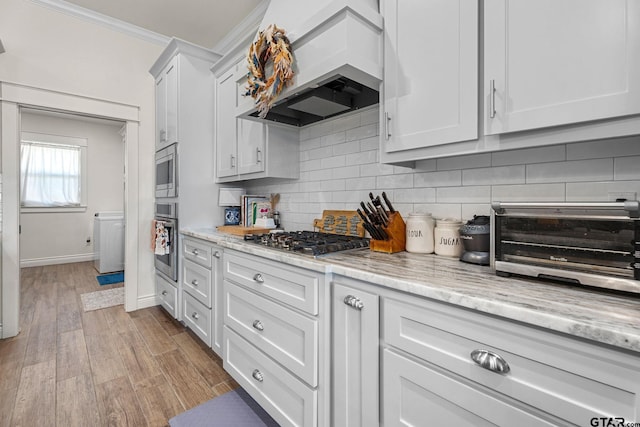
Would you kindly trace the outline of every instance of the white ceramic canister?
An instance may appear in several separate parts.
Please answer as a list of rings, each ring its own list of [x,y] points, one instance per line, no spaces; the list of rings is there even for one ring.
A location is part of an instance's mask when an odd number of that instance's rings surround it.
[[[434,252],[434,225],[435,221],[430,213],[410,213],[406,223],[406,252],[423,253],[429,254]]]
[[[439,255],[455,257],[460,257],[463,251],[463,246],[460,237],[459,229],[463,223],[455,219],[445,218],[447,219],[437,219],[434,232],[435,240],[435,253]]]

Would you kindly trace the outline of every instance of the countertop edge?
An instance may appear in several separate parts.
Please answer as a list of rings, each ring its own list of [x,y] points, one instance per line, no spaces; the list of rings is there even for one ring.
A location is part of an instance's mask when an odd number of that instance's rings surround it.
[[[292,254],[245,243],[241,237],[218,233],[214,230],[183,229],[179,232],[185,236],[201,239],[231,249],[319,272],[339,275],[390,289],[428,298],[461,307],[561,333],[567,334],[599,343],[634,352],[640,353],[640,301],[637,302],[638,309],[636,322],[626,324],[622,319],[617,321],[615,313],[597,318],[590,316],[599,314],[588,308],[577,314],[575,306],[566,303],[566,313],[562,313],[562,303],[555,300],[555,312],[542,302],[536,306],[534,300],[517,302],[508,301],[508,296],[501,294],[499,299],[486,296],[470,294],[467,289],[455,289],[436,284],[436,280],[421,280],[404,278],[373,272],[364,268],[349,266],[349,262],[353,263],[358,259],[350,260],[350,254],[345,253],[336,258],[332,256],[314,259],[304,255]],[[469,274],[469,283],[484,274],[492,283],[510,281],[521,285],[520,289],[531,284],[531,280],[511,278],[498,278],[485,270],[464,266],[474,272]],[[458,272],[458,277],[444,280],[460,280],[460,276],[464,276],[464,272]],[[443,267],[452,260],[442,260]],[[557,289],[542,284],[552,290]]]

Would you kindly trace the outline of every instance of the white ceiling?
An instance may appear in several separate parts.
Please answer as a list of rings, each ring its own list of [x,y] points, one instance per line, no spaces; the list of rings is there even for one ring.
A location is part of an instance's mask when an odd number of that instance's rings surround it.
[[[247,16],[259,4],[268,0],[132,0],[67,0],[67,2],[119,20],[168,37],[176,37],[206,48],[212,48],[228,33]]]

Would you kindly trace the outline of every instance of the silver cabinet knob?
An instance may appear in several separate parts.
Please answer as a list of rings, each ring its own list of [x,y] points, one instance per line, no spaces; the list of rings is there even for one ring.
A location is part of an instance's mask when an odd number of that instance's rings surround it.
[[[169,293],[165,290],[161,292],[162,297],[163,296],[165,296]]]
[[[264,283],[264,279],[262,275],[259,273],[257,273],[253,276],[253,280],[258,283]]]
[[[364,308],[364,303],[358,298],[352,295],[349,295],[344,298],[344,303],[349,306],[357,310],[362,310],[363,306]]]
[[[264,326],[260,320],[255,320],[252,325],[255,329],[259,331],[263,331],[264,330]]]
[[[197,249],[194,249],[193,248],[192,253],[194,256],[198,256],[199,252]]]
[[[475,349],[477,350],[472,351],[470,355],[472,360],[478,365],[483,368],[497,373],[504,374],[508,373],[510,371],[510,367],[504,358],[497,354],[487,350]]]
[[[196,320],[200,319],[199,318],[199,316],[197,312],[193,312],[191,315],[192,318]]]
[[[259,382],[263,382],[264,378],[263,374],[257,369],[255,369],[252,373],[252,377]]]
[[[193,279],[191,282],[192,285],[194,286],[198,286],[198,281],[197,279]]]
[[[213,255],[214,257],[219,259],[221,256],[220,252],[219,251],[215,251]]]

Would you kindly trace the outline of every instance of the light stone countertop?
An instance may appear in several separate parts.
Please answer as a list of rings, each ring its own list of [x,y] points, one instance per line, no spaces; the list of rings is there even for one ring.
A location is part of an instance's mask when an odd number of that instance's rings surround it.
[[[219,233],[212,229],[181,229],[181,234],[206,240],[224,247],[260,256],[311,270],[336,274],[467,308],[629,350],[640,353],[640,297],[627,297],[575,286],[546,283],[539,281],[509,277],[499,277],[488,267],[464,263],[454,258],[403,252],[392,254],[374,252],[366,249],[332,254],[317,258],[264,247],[251,243],[246,243],[239,237]]]

